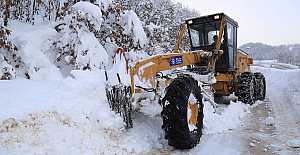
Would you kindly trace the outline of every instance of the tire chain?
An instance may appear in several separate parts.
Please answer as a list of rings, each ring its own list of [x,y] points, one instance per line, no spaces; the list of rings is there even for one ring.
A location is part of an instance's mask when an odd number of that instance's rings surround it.
[[[253,74],[249,72],[245,72],[247,73],[242,73],[239,77],[239,82],[240,86],[237,95],[240,101],[244,102],[244,103],[252,105],[255,101],[255,78]],[[252,93],[250,92],[253,91]]]
[[[266,84],[264,75],[262,73],[256,72],[258,73],[254,73],[255,79],[256,79],[255,88],[255,94],[256,100],[263,100],[265,99],[266,89]]]

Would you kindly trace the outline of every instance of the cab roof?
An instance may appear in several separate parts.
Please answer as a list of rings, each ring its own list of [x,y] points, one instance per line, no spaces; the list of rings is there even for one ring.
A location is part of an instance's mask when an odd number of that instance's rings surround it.
[[[224,17],[226,21],[232,24],[237,27],[238,27],[238,23],[224,13],[218,13],[214,14],[205,16],[195,17],[197,18],[191,18],[186,20],[186,24],[190,24],[189,23],[191,20],[193,24],[197,24],[206,23],[210,22],[217,21],[221,20],[221,17]]]

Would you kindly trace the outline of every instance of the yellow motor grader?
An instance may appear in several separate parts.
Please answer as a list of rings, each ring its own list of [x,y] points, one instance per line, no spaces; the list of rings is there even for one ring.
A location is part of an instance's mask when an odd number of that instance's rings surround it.
[[[237,33],[238,23],[223,13],[206,16],[197,18],[189,19],[181,26],[177,40],[175,49],[173,52],[156,55],[138,61],[132,66],[127,68],[130,75],[130,86],[125,86],[119,79],[120,85],[106,86],[107,98],[111,108],[122,115],[127,128],[133,127],[132,118],[132,103],[137,101],[138,96],[148,96],[139,94],[152,93],[157,101],[162,107],[161,117],[163,121],[162,128],[165,132],[165,137],[170,145],[178,149],[188,149],[192,148],[198,144],[202,135],[203,121],[203,100],[207,100],[212,103],[223,101],[224,97],[234,94],[238,99],[246,104],[253,104],[256,100],[265,100],[266,87],[264,75],[260,73],[252,73],[249,66],[253,63],[253,59],[246,53],[237,48]],[[179,48],[180,43],[186,33],[186,29],[188,31],[191,47],[191,51],[180,51]],[[137,80],[141,80],[149,84],[150,87],[142,86]],[[209,95],[208,90],[214,95]]]

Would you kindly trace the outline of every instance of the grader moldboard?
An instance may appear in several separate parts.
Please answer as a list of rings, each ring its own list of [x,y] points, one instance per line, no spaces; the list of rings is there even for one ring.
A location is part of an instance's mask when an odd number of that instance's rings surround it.
[[[228,102],[228,96],[235,95],[239,101],[252,105],[256,100],[265,100],[266,87],[264,75],[260,73],[252,73],[249,66],[253,63],[253,59],[246,53],[237,48],[237,33],[238,23],[222,13],[185,20],[187,21],[181,26],[176,43],[175,51],[168,53],[152,56],[139,61],[133,66],[127,68],[131,77],[130,86],[123,85],[120,79],[120,84],[112,86],[108,84],[106,88],[107,98],[112,110],[118,113],[123,117],[125,128],[133,128],[132,114],[133,110],[132,103],[141,100],[137,96],[148,96],[140,94],[153,93],[157,101],[162,107],[161,117],[163,122],[162,128],[165,132],[165,137],[168,141],[168,144],[178,149],[189,149],[195,147],[199,142],[202,135],[203,121],[204,116],[203,111],[203,100],[209,101],[215,108],[216,103],[224,103]],[[184,37],[187,29],[188,31],[191,47],[191,51],[183,52],[178,49],[181,41]],[[149,82],[151,87],[147,88],[137,85],[135,81],[137,76],[140,77],[145,81]]]

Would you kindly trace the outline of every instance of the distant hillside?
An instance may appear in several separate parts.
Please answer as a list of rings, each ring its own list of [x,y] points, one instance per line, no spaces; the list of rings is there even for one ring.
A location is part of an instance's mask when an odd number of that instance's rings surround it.
[[[260,43],[248,43],[238,47],[241,49],[250,54],[254,59],[259,60],[272,59],[276,59],[280,62],[293,64],[298,65],[300,66],[300,44],[286,45],[272,46]]]

